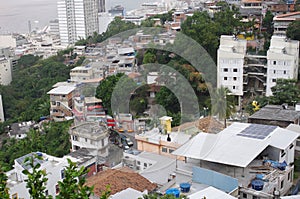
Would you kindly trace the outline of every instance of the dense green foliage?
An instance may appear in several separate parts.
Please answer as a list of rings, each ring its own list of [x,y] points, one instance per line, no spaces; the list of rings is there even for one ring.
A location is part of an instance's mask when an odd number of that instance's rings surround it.
[[[89,172],[84,167],[78,168],[78,166],[73,162],[69,159],[68,160],[68,164],[69,164],[64,171],[64,176],[65,174],[63,181],[58,182],[59,186],[59,194],[55,197],[58,199],[64,199],[66,198],[71,199],[88,199],[93,192],[93,187],[89,187],[85,185],[86,180],[84,175],[85,175]]]
[[[274,95],[269,97],[263,96],[259,96],[253,99],[258,102],[259,107],[261,108],[268,104],[281,105],[285,103],[293,106],[298,102],[300,101],[300,89],[298,85],[297,86],[297,81],[293,79],[277,79],[276,84],[275,86],[271,88],[273,94]],[[254,108],[252,104],[253,100],[251,102],[250,100],[246,107],[246,111],[250,114],[254,113],[253,107]]]
[[[10,198],[9,193],[8,191],[10,190],[7,188],[7,179],[8,179],[3,170],[2,169],[1,167],[0,170],[0,198],[3,199],[8,199]]]
[[[276,104],[280,105],[284,103],[286,103],[290,105],[294,105],[295,103],[300,101],[300,90],[297,84],[296,85],[297,81],[293,79],[277,79],[276,84],[275,86],[271,88],[273,94],[274,95],[270,97],[270,101],[272,104]]]
[[[113,21],[109,24],[106,31],[101,34],[97,34],[96,32],[91,36],[86,39],[82,39],[75,43],[77,44],[74,45],[89,45],[102,42],[111,37],[118,34],[119,33],[136,28],[138,27],[134,24],[135,23],[123,21],[120,17],[115,17]]]
[[[296,20],[291,23],[289,25],[286,32],[287,37],[294,40],[300,40],[300,21]]]
[[[60,81],[66,81],[69,77],[69,72],[71,68],[56,60],[60,58],[58,56],[52,57],[44,60],[40,60],[37,58],[32,57],[32,55],[25,55],[20,58],[16,67],[16,69],[13,73],[13,80],[10,85],[6,86],[0,86],[0,93],[2,94],[5,113],[6,118],[13,122],[20,121],[38,120],[42,116],[49,115],[49,97],[47,93],[52,87],[56,83]],[[30,66],[28,59],[36,60],[34,62],[30,62]]]
[[[31,156],[26,158],[24,163],[28,166],[29,166],[30,169],[25,169],[21,172],[27,176],[27,179],[25,179],[26,185],[26,189],[27,187],[31,199],[49,199],[53,197],[49,196],[46,196],[45,193],[46,188],[46,184],[48,180],[46,172],[46,170],[42,170],[40,169],[41,165],[34,160],[36,159],[40,159],[42,158],[36,155],[35,157]]]
[[[9,170],[13,164],[15,159],[27,154],[33,151],[39,151],[44,152],[50,155],[61,157],[64,155],[69,153],[70,146],[68,130],[73,121],[66,121],[68,122],[52,123],[46,124],[44,127],[44,132],[42,135],[40,132],[33,130],[30,131],[26,138],[21,140],[11,139],[5,139],[2,144],[0,152],[0,165],[4,166],[5,170]]]
[[[120,78],[124,76],[124,74],[120,73],[119,73],[116,75],[110,76],[103,80],[97,88],[96,91],[96,97],[102,100],[103,106],[108,109],[108,113],[111,114],[112,114],[111,105],[111,100],[113,91],[115,87],[120,79]]]

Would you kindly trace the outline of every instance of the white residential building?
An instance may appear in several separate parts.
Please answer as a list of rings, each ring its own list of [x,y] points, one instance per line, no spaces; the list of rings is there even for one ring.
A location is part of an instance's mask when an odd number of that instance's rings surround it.
[[[243,94],[243,73],[244,61],[246,53],[246,40],[239,40],[232,36],[228,36],[222,35],[220,41],[220,46],[218,50],[218,58],[217,62],[218,66],[218,82],[217,80],[218,87],[223,86],[228,87],[232,94],[242,96]]]
[[[92,151],[93,155],[101,157],[106,157],[108,154],[108,136],[109,132],[107,128],[103,126],[100,126],[98,122],[86,122],[70,128],[69,132],[71,139],[71,141],[72,151],[76,151],[80,149],[85,148]]]
[[[266,95],[268,96],[272,95],[271,88],[276,85],[276,79],[280,78],[287,79],[297,79],[298,77],[299,52],[299,41],[293,40],[289,40],[284,37],[276,36],[272,36],[270,47],[267,53],[267,61],[268,59],[267,68],[268,68],[267,73],[267,88]]]
[[[220,41],[217,58],[218,77],[217,82],[218,87],[224,86],[228,88],[233,96],[242,96],[247,93],[254,95],[264,95],[268,96],[272,95],[271,88],[276,85],[276,79],[280,78],[289,79],[297,79],[298,73],[298,69],[299,41],[289,40],[285,39],[285,37],[273,36],[271,40],[271,44],[266,56],[262,55],[252,55],[247,52],[247,40],[240,40],[235,37],[222,35]]]
[[[0,95],[0,122],[4,122],[5,120],[4,112],[3,107],[2,95]]]
[[[99,29],[98,16],[98,8],[99,0],[59,0],[57,5],[58,9],[59,30],[60,34],[61,44],[65,45],[73,44],[82,37],[84,39],[96,32],[98,33]]]
[[[6,174],[8,178],[7,184],[11,198],[20,198],[29,199],[30,197],[26,183],[27,176],[21,172],[25,169],[29,169],[27,170],[32,171],[31,167],[24,162],[26,158],[31,157],[39,156],[41,159],[34,158],[34,164],[38,163],[42,166],[38,169],[46,171],[48,180],[45,186],[46,186],[45,194],[50,195],[54,197],[59,193],[59,189],[58,182],[63,180],[65,176],[65,170],[68,165],[67,159],[69,159],[73,162],[77,163],[79,168],[83,166],[90,171],[87,176],[93,175],[96,170],[96,159],[93,155],[92,157],[87,150],[83,150],[75,154],[74,152],[67,155],[62,158],[51,156],[45,153],[39,152],[33,152],[18,158],[14,160],[14,169],[10,170]]]
[[[11,83],[12,79],[12,66],[11,59],[4,56],[1,56],[0,59],[0,84],[3,85],[9,85]]]
[[[191,177],[194,184],[199,183],[217,188],[239,198],[246,199],[254,198],[269,199],[274,198],[274,191],[278,191],[280,195],[284,195],[288,193],[293,184],[294,160],[296,141],[299,134],[276,126],[242,123],[234,123],[217,134],[200,133],[194,137],[188,142],[172,153],[175,155],[185,157],[185,162],[178,162],[178,167],[176,173],[176,182],[189,182]]]

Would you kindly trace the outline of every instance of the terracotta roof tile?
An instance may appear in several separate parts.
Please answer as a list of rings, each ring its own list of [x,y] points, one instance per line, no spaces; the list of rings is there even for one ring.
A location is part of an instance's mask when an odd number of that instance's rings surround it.
[[[106,185],[110,185],[111,193],[112,195],[116,193],[126,189],[130,187],[141,192],[145,190],[152,191],[156,188],[156,184],[152,183],[148,180],[139,174],[131,171],[128,171],[128,169],[117,170],[115,169],[110,169],[99,173],[94,176],[87,178],[87,183],[85,183],[89,186],[93,186],[94,184],[94,192],[96,196],[100,196],[106,189]]]

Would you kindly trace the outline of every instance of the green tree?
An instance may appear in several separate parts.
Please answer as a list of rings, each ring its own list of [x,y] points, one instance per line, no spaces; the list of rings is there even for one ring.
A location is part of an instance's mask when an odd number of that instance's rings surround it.
[[[68,160],[68,164],[69,164],[64,171],[64,176],[65,174],[63,181],[58,182],[60,191],[56,198],[59,199],[66,199],[64,198],[73,199],[87,199],[92,195],[93,191],[93,187],[89,187],[85,185],[86,180],[85,175],[89,172],[84,167],[78,168],[78,166],[73,162],[69,159]]]
[[[288,38],[295,40],[300,40],[300,21],[296,20],[294,21],[288,25],[288,27],[286,31],[286,34]]]
[[[96,97],[102,100],[102,102],[105,108],[107,108],[110,115],[112,113],[111,108],[111,99],[113,90],[115,87],[120,78],[125,74],[121,73],[118,73],[117,75],[113,75],[108,77],[102,81],[100,83],[96,90]]]
[[[153,53],[149,51],[148,51],[144,54],[143,59],[143,64],[155,63],[156,61],[156,55]]]
[[[9,190],[7,186],[7,178],[6,174],[2,171],[4,170],[0,168],[0,198],[3,199],[10,199],[9,192],[8,192]]]
[[[271,88],[273,96],[270,97],[270,102],[273,104],[282,105],[280,104],[286,103],[290,105],[294,105],[296,102],[300,101],[300,95],[299,97],[300,91],[300,90],[297,84],[296,85],[297,81],[293,79],[277,79],[276,84],[275,86]]]
[[[47,175],[45,170],[40,170],[41,165],[36,160],[36,159],[40,159],[42,158],[36,155],[34,156],[26,157],[24,162],[28,167],[29,165],[29,169],[25,169],[21,172],[27,176],[27,179],[25,179],[26,184],[26,188],[28,188],[29,194],[31,199],[43,199],[52,198],[51,196],[47,196],[45,195],[46,185],[48,178],[46,177]],[[33,169],[32,170],[32,171],[29,170]]]
[[[211,89],[212,92],[210,92],[211,98],[211,111],[212,115],[217,115],[219,119],[224,119],[224,124],[226,127],[226,120],[234,111],[235,113],[235,106],[231,98],[228,94],[229,94],[229,92],[228,88],[222,87],[219,88],[214,90]]]
[[[273,35],[274,28],[273,25],[273,20],[274,16],[271,11],[268,10],[266,13],[265,17],[263,19],[262,25],[265,29],[266,27],[266,31],[269,35]]]

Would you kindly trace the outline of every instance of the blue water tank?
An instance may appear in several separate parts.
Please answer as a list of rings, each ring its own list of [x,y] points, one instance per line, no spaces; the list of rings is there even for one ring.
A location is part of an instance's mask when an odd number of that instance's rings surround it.
[[[181,192],[186,193],[188,193],[190,191],[190,187],[191,187],[190,183],[181,183],[180,186]]]
[[[258,179],[263,180],[263,179],[265,175],[263,174],[256,174],[256,179]]]
[[[261,191],[263,189],[264,183],[262,180],[256,179],[251,182],[252,188],[258,191]]]
[[[167,189],[166,192],[167,196],[169,193],[169,195],[173,195],[177,198],[179,198],[180,194],[180,190],[176,188],[169,188],[171,189]]]

